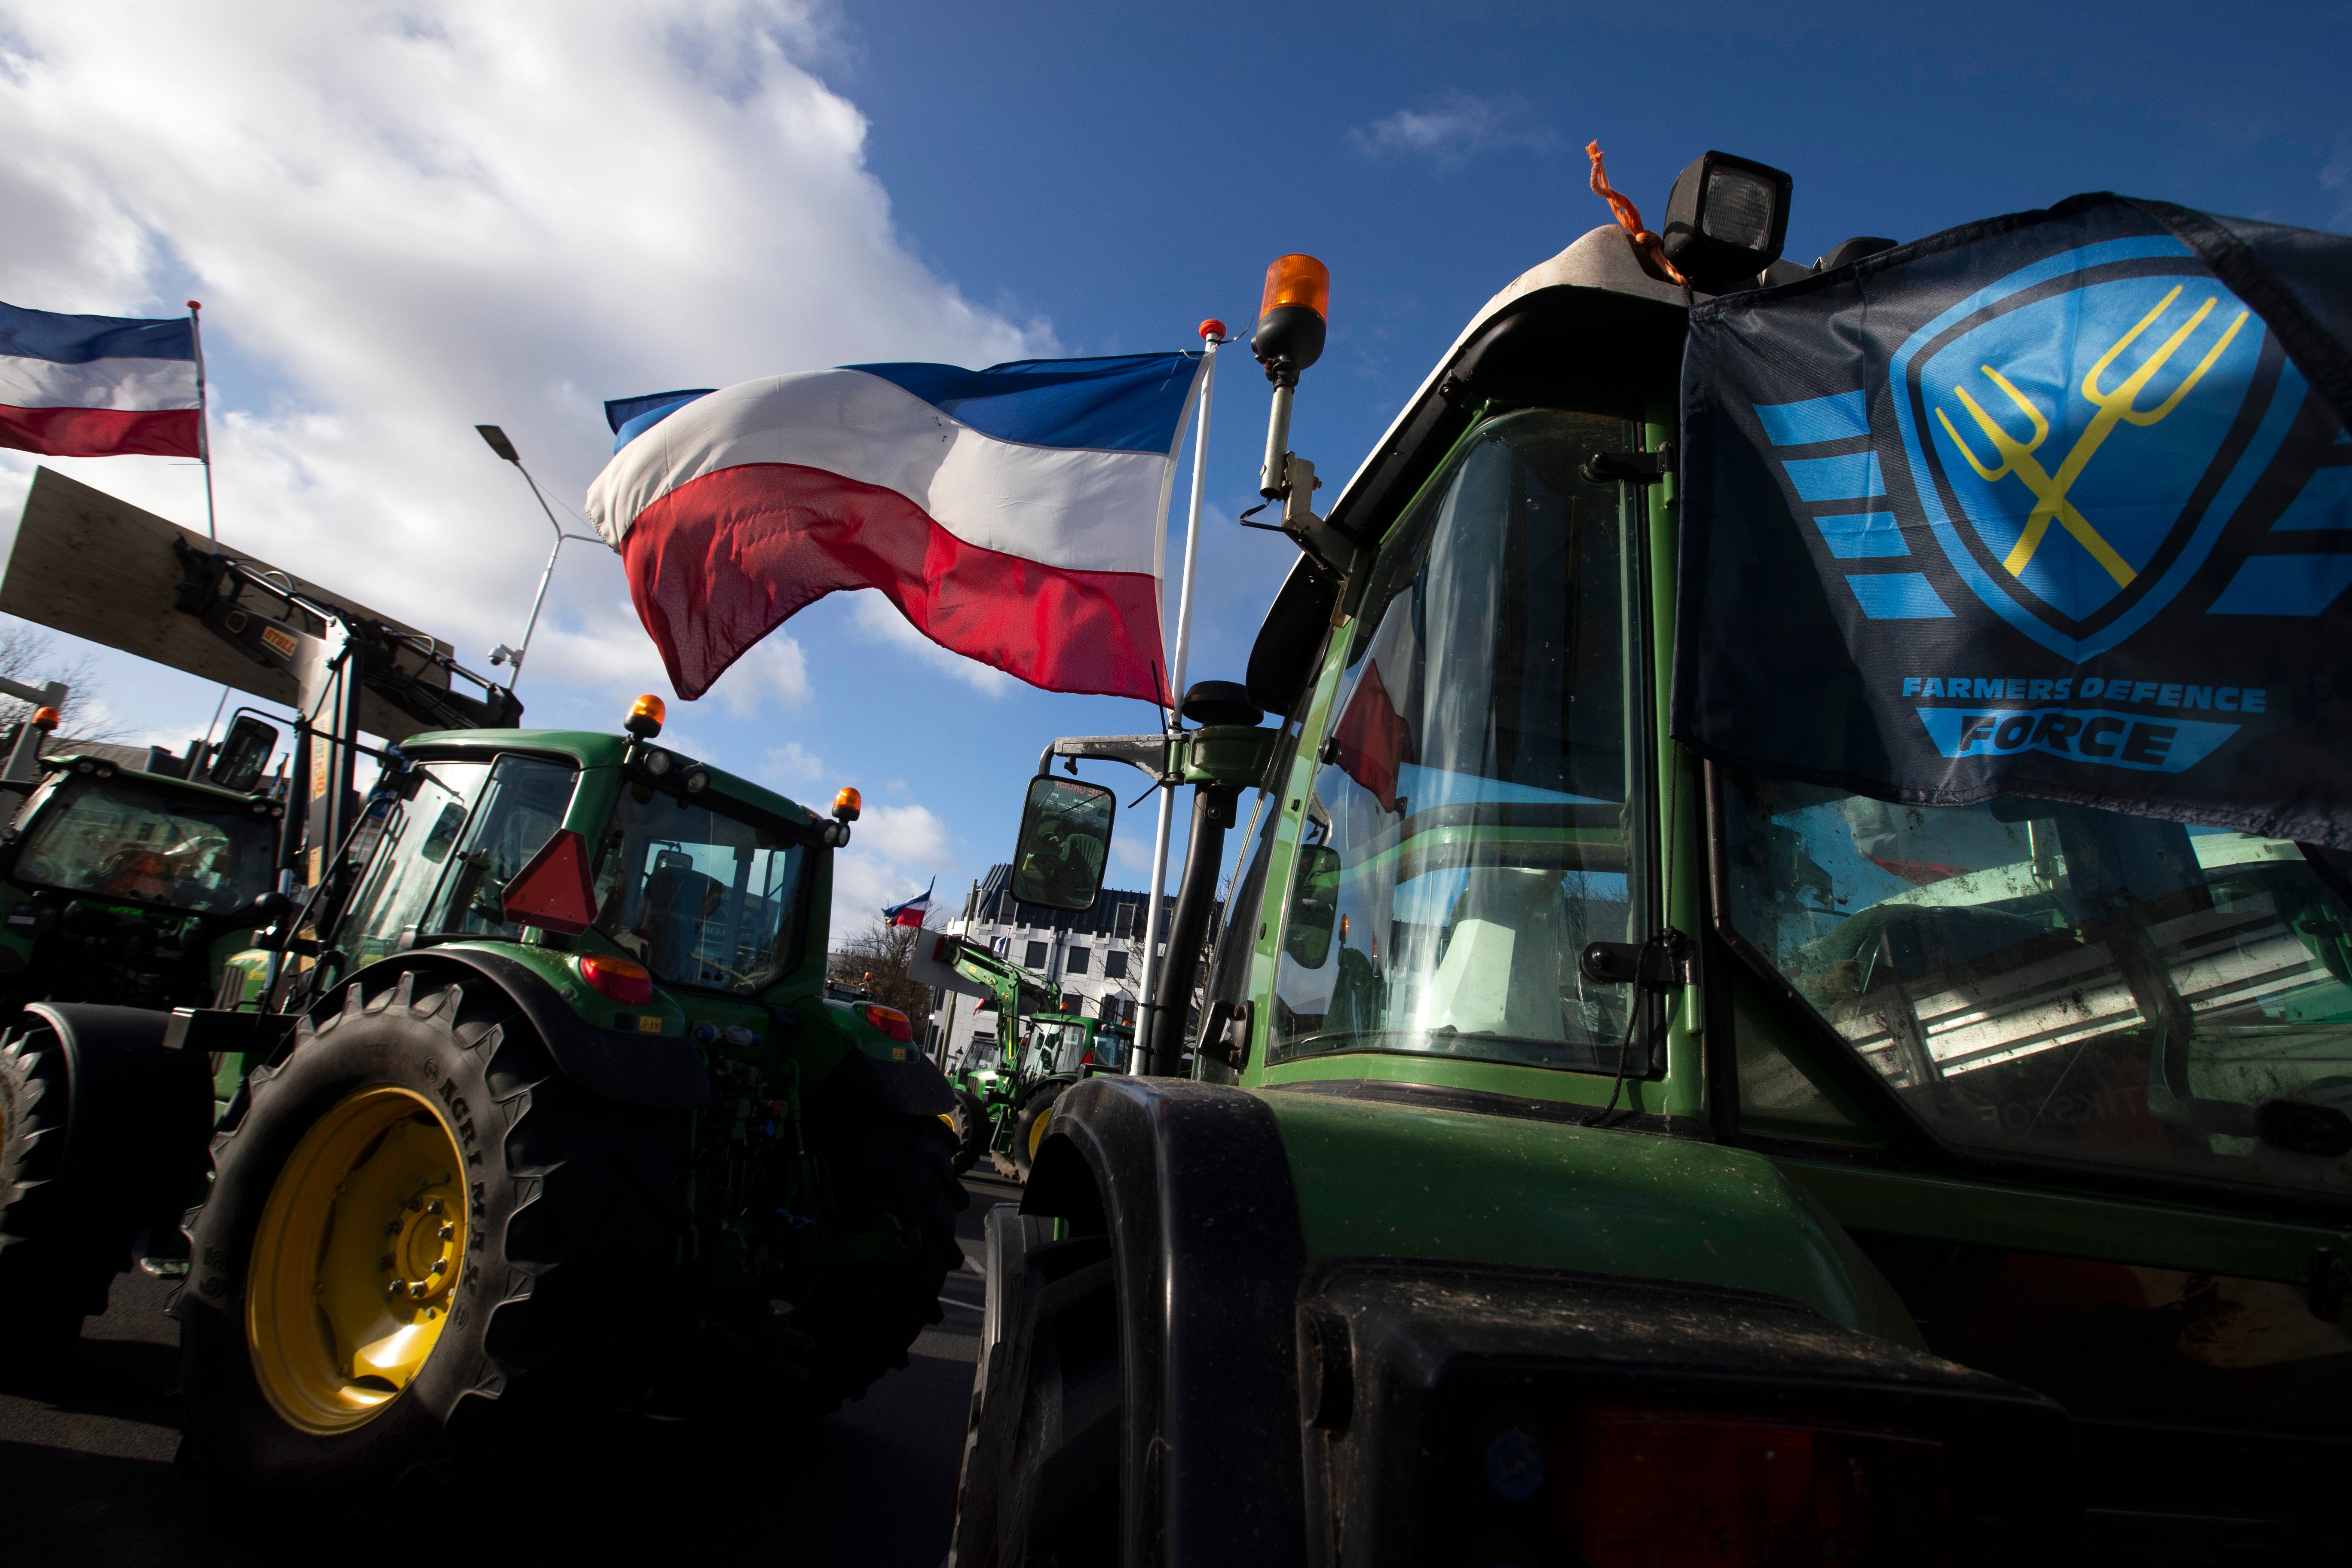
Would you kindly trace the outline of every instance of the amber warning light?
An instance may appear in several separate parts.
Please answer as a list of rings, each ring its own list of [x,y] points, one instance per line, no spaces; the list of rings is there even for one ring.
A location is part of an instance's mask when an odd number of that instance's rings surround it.
[[[835,795],[832,812],[835,818],[845,823],[857,821],[862,808],[862,795],[854,786],[844,786]]]
[[[1292,254],[1277,258],[1267,268],[1259,317],[1251,339],[1251,350],[1276,386],[1296,385],[1298,374],[1318,361],[1325,344],[1328,310],[1329,279],[1328,268],[1312,255]]]
[[[625,726],[628,733],[641,740],[648,740],[659,734],[666,717],[666,705],[660,698],[652,694],[645,694],[637,698],[630,709]]]
[[[60,714],[55,707],[42,706],[35,710],[30,721],[35,728],[43,731],[54,731],[60,723]]]

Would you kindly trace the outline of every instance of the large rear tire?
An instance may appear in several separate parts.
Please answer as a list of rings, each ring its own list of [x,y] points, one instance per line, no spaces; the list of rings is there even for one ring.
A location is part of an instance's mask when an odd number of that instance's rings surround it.
[[[384,1488],[423,1464],[499,1449],[530,1426],[637,1398],[648,1378],[646,1357],[677,1335],[658,1272],[676,1226],[668,1175],[683,1118],[594,1099],[559,1074],[542,1043],[503,991],[475,976],[457,982],[408,972],[373,987],[346,986],[342,1011],[301,1026],[281,1062],[256,1068],[215,1142],[215,1184],[192,1226],[193,1271],[173,1309],[183,1324],[182,1386],[186,1403],[181,1468],[242,1518],[316,1517],[381,1506]]]
[[[1120,1558],[1123,1409],[1115,1268],[1106,1236],[1051,1240],[1051,1221],[1024,1218],[1007,1204],[991,1212],[987,1228],[990,1308],[985,1321],[997,1337],[982,1348],[958,1497],[950,1568],[1066,1568],[1117,1563]]]
[[[1021,1104],[1014,1114],[1011,1155],[1016,1179],[1026,1184],[1038,1151],[1049,1132],[1055,1102],[1070,1085],[1070,1079],[1050,1081],[1033,1091]]]
[[[953,1226],[970,1198],[950,1166],[956,1145],[937,1116],[902,1114],[887,1104],[862,1075],[844,1068],[832,1075],[808,1099],[826,1230],[848,1258],[828,1268],[785,1321],[812,1341],[806,1384],[784,1406],[803,1415],[821,1415],[858,1396],[887,1371],[907,1367],[909,1349],[923,1330],[944,1317],[939,1300],[947,1274],[964,1260]]]
[[[950,1163],[952,1172],[959,1176],[971,1170],[989,1147],[992,1125],[981,1100],[969,1090],[957,1090],[958,1105],[954,1114],[956,1148]]]
[[[108,1005],[29,1009],[0,1042],[0,1331],[11,1346],[53,1345],[77,1336],[83,1318],[104,1313],[113,1277],[132,1265],[131,1247],[140,1231],[166,1228],[201,1188],[204,1141],[212,1115],[211,1091],[202,1061],[161,1049],[162,1016]]]

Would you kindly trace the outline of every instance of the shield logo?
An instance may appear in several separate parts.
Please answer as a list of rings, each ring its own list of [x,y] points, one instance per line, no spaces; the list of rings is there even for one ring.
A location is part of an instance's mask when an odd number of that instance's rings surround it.
[[[1989,607],[2051,649],[2080,660],[2112,647],[2158,612],[2195,575],[2221,532],[2210,505],[2239,460],[2271,386],[2262,371],[2266,330],[2236,296],[2187,256],[2098,260],[2080,254],[2078,267],[2042,262],[1978,293],[1916,333],[1895,359],[1911,483],[1939,546],[1958,576]]]

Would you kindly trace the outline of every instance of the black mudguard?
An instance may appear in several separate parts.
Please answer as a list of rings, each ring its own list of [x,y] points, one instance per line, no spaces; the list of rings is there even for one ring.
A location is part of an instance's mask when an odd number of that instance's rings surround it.
[[[369,990],[389,984],[401,972],[447,975],[451,970],[471,970],[507,994],[538,1035],[565,1077],[599,1098],[656,1109],[698,1109],[710,1103],[710,1084],[701,1052],[684,1037],[657,1037],[594,1026],[579,1016],[548,984],[528,966],[492,952],[453,947],[391,956],[356,971],[309,1010],[315,1021],[341,1009],[344,988],[355,983]]]
[[[855,1074],[897,1113],[913,1118],[953,1114],[959,1104],[958,1094],[942,1071],[919,1051],[910,1052],[905,1060],[886,1060],[854,1048],[835,1071]]]
[[[1061,1096],[1020,1206],[1024,1215],[1058,1216],[1076,1233],[1111,1237],[1122,1322],[1124,1563],[1182,1568],[1300,1563],[1305,1552],[1294,1324],[1305,1256],[1287,1161],[1274,1116],[1257,1097],[1230,1087],[1172,1079],[1098,1075],[1074,1085]]]
[[[139,1210],[156,1201],[167,1206],[179,1187],[202,1178],[214,1108],[210,1062],[203,1054],[167,1048],[165,1036],[170,1015],[144,1009],[96,1004],[37,1003],[25,1006],[18,1027],[47,1027],[57,1038],[68,1062],[68,1098],[65,1152],[55,1180],[76,1198],[111,1211],[121,1205]]]

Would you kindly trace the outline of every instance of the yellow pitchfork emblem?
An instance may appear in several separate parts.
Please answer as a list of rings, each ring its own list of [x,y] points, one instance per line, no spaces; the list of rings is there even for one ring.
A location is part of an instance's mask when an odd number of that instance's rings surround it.
[[[2014,576],[2020,575],[2034,556],[2053,518],[2076,539],[2120,587],[2133,582],[2136,573],[2069,500],[2068,494],[2106,437],[2120,422],[2149,427],[2170,415],[2221,355],[2249,317],[2242,309],[2195,368],[2160,405],[2146,412],[2134,407],[2138,395],[2212,312],[2219,297],[2210,297],[2116,388],[2104,392],[2099,384],[2125,350],[2161,317],[2182,292],[2179,284],[2100,357],[2082,382],[2082,395],[2098,409],[2053,476],[2033,456],[2050,435],[2050,422],[2025,394],[1990,364],[1982,372],[2023,414],[2032,427],[2032,440],[2021,442],[2009,433],[1959,385],[1954,393],[1994,447],[2000,463],[1992,468],[1979,459],[1942,408],[1936,412],[1946,431],[1977,474],[1989,483],[2014,474],[2037,499],[2023,530],[2002,566]]]

